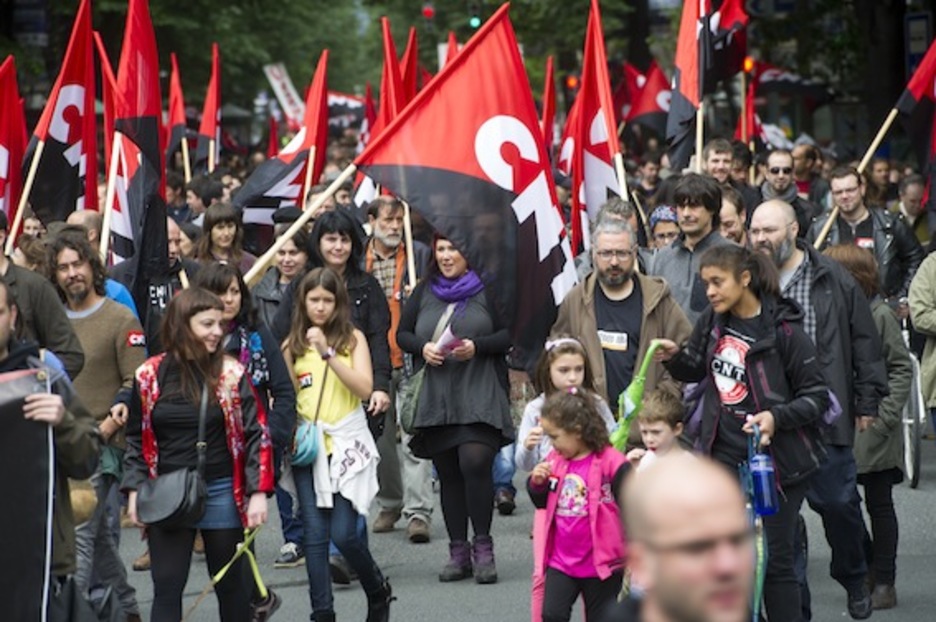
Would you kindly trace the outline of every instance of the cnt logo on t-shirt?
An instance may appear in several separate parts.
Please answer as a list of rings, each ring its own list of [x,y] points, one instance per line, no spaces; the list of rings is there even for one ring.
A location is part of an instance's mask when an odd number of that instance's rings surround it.
[[[719,392],[722,404],[728,406],[740,404],[748,397],[748,390],[745,366],[746,356],[750,348],[750,344],[742,339],[732,335],[724,335],[718,340],[711,365],[711,369],[714,376],[716,386]]]

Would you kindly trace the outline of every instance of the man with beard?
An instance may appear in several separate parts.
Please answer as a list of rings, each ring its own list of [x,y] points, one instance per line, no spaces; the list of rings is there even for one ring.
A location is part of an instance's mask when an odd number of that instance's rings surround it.
[[[795,209],[800,237],[804,237],[809,229],[813,219],[819,215],[821,210],[817,205],[799,196],[793,175],[794,169],[794,161],[792,153],[783,149],[775,149],[768,154],[765,172],[765,180],[760,188],[761,202],[776,199],[781,200],[791,205]]]
[[[674,203],[681,233],[671,245],[657,251],[648,267],[648,273],[663,278],[669,286],[676,301],[693,324],[709,303],[699,275],[699,258],[708,248],[727,243],[718,232],[720,211],[722,204],[722,194],[720,185],[712,178],[691,173],[683,176],[678,182],[674,192]]]
[[[825,380],[841,406],[842,413],[838,418],[821,426],[827,458],[812,479],[807,497],[810,506],[821,516],[832,553],[831,576],[846,589],[849,615],[855,619],[865,619],[872,614],[870,594],[866,583],[867,565],[864,553],[864,525],[857,488],[856,464],[852,449],[856,428],[863,433],[877,415],[879,399],[887,395],[886,374],[881,357],[881,345],[868,301],[849,273],[836,262],[820,254],[803,240],[797,239],[798,225],[793,207],[783,201],[773,200],[761,204],[753,214],[749,236],[753,248],[771,257],[779,269],[781,294],[796,301],[804,311],[804,329],[816,345]],[[797,573],[801,585],[804,619],[811,620],[810,599],[805,573],[806,564],[801,546],[797,546]]]
[[[690,336],[692,327],[663,279],[644,275],[635,271],[637,240],[635,232],[627,222],[609,219],[598,222],[592,234],[591,247],[594,270],[566,296],[560,307],[552,332],[574,336],[581,341],[588,355],[596,389],[614,411],[617,407],[620,394],[626,389],[653,339],[666,338],[680,344]],[[647,393],[663,386],[681,396],[679,384],[671,379],[661,363],[654,363],[648,371],[645,386]],[[639,444],[640,438],[638,426],[632,426],[630,444]]]
[[[365,270],[373,275],[380,284],[387,298],[391,321],[388,336],[393,371],[390,386],[390,406],[383,433],[376,441],[381,458],[378,468],[379,489],[377,499],[380,511],[373,525],[373,532],[380,533],[392,531],[397,521],[402,517],[407,521],[407,536],[412,543],[428,543],[430,536],[430,521],[433,508],[432,472],[431,461],[416,458],[410,450],[408,440],[396,424],[396,395],[403,372],[405,356],[395,340],[402,308],[409,293],[407,250],[402,241],[404,207],[396,198],[381,196],[370,203],[367,212],[372,235],[365,252]],[[422,278],[431,254],[429,248],[418,242],[414,242],[413,254],[417,279]]]
[[[640,601],[624,600],[614,622],[637,620],[645,622],[741,622],[750,618],[749,601],[754,579],[754,536],[745,508],[745,500],[736,479],[722,467],[707,459],[680,452],[660,459],[641,472],[631,474],[625,481],[622,503],[628,548],[628,563],[633,585],[639,585],[643,595]]]
[[[135,370],[145,361],[145,342],[141,324],[126,307],[106,297],[104,285],[106,272],[98,255],[81,232],[57,234],[50,246],[54,282],[66,304],[66,311],[85,353],[86,365],[72,383],[82,401],[97,421],[102,444],[101,457],[98,469],[91,479],[97,498],[97,505],[91,517],[76,528],[78,567],[75,577],[77,586],[84,596],[92,586],[92,575],[114,589],[129,620],[140,620],[134,588],[128,584],[126,570],[119,554],[119,545],[109,527],[110,520],[119,521],[118,485],[121,479],[125,439],[122,431],[128,416],[128,403]]]
[[[741,246],[747,246],[747,237],[745,225],[746,221],[746,212],[740,195],[732,188],[725,186],[722,190],[722,203],[719,215],[720,227],[720,234],[727,240]]]
[[[815,146],[808,144],[799,144],[794,147],[791,153],[794,162],[793,173],[798,196],[808,200],[815,205],[827,206],[829,194],[829,183],[820,176],[817,170],[821,154]]]

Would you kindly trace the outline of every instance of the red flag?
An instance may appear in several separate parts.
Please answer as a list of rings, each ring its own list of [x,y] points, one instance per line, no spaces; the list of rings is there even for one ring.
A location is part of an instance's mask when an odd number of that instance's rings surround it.
[[[432,73],[421,64],[419,65],[420,81],[419,89],[425,88],[434,77]]]
[[[358,153],[360,153],[369,142],[371,137],[371,130],[376,120],[377,114],[372,92],[371,82],[367,82],[365,88],[365,112],[359,134],[359,138]]]
[[[329,52],[325,49],[321,55],[310,87],[307,92],[303,125],[294,138],[273,157],[262,163],[246,181],[234,199],[234,204],[243,209],[243,222],[266,225],[273,225],[272,214],[278,208],[297,204],[302,191],[307,165],[313,165],[312,177],[313,183],[318,180],[324,167],[326,153],[328,130],[327,73]],[[308,161],[311,148],[315,149],[314,161]]]
[[[671,93],[670,84],[665,75],[654,60],[646,73],[640,92],[634,100],[627,119],[628,122],[642,125],[651,129],[661,136],[665,135],[667,115],[670,109]]]
[[[747,43],[746,28],[749,18],[743,6],[744,0],[724,0],[719,8],[707,18],[711,35],[711,49],[706,59],[705,74],[705,93],[714,92],[718,81],[731,78],[743,69],[743,64],[747,51]],[[711,0],[707,4],[711,7]]]
[[[184,100],[176,54],[171,52],[170,57],[171,65],[168,120],[169,124],[167,156],[167,161],[186,138],[187,123]]]
[[[126,179],[128,211],[133,235],[136,266],[131,291],[139,309],[148,307],[148,284],[152,278],[163,276],[168,269],[168,248],[164,194],[164,134],[162,130],[162,101],[160,89],[157,45],[147,0],[130,0],[117,76],[117,95],[115,99],[115,129],[126,139],[121,141],[121,166]]]
[[[700,66],[701,58],[700,49],[706,46],[709,30],[701,27],[701,20],[708,0],[685,0],[682,13],[677,43],[671,105],[667,121],[666,134],[669,151],[670,166],[675,171],[680,171],[687,166],[694,148],[696,114],[702,98],[703,71]]]
[[[45,145],[30,194],[30,205],[43,223],[66,219],[69,213],[78,209],[97,209],[97,132],[94,108],[95,84],[90,1],[82,0],[77,13],[62,66],[32,137],[26,155],[30,161],[39,141],[44,141]]]
[[[936,123],[933,118],[936,111],[936,42],[933,42],[911,78],[895,107],[904,117],[904,121],[920,164],[920,168],[927,180],[924,201],[928,216],[928,225],[931,231],[936,229],[936,165]]]
[[[755,99],[757,80],[756,74],[751,76],[745,96],[745,100],[744,113],[739,116],[734,138],[747,144],[757,138],[764,140],[762,127],[759,116],[756,114]]]
[[[457,54],[460,48],[454,31],[449,31],[448,35],[446,55],[445,60],[445,64],[447,64],[453,60]]]
[[[612,99],[617,123],[630,120],[628,116],[635,100],[636,100],[640,93],[646,80],[645,76],[633,65],[625,62],[623,67],[624,73],[623,78],[612,95]]]
[[[509,327],[519,360],[527,364],[535,359],[552,324],[558,304],[575,283],[574,267],[557,202],[549,163],[541,138],[539,120],[505,4],[496,12],[459,53],[381,134],[376,136],[355,162],[366,174],[405,200],[463,253],[472,269],[486,281],[492,301]],[[445,140],[439,140],[438,131],[445,127]]]
[[[220,158],[221,136],[221,112],[220,57],[217,43],[212,43],[212,70],[206,94],[199,131],[199,135],[195,162],[195,166],[204,166],[210,174],[217,166]]]
[[[621,196],[622,181],[617,179],[613,162],[614,155],[620,152],[610,88],[600,11],[597,0],[592,0],[586,35],[580,93],[576,97],[575,105],[579,108],[568,131],[573,141],[571,160],[572,186],[572,249],[578,249],[580,244],[587,243],[588,220],[595,217],[601,206],[612,196]]]
[[[27,132],[23,106],[18,89],[15,62],[13,56],[8,56],[0,67],[0,209],[7,217],[8,227],[12,225],[22,190],[22,178],[21,169],[27,146]],[[7,232],[14,240],[19,232]]]
[[[269,130],[268,137],[267,158],[269,159],[274,157],[278,154],[280,146],[279,144],[278,123],[274,115],[272,113],[269,118]]]
[[[552,155],[554,136],[554,120],[556,108],[555,80],[554,75],[554,61],[553,56],[549,56],[547,60],[544,84],[544,92],[542,100],[542,113],[541,128],[545,147],[548,155]]]
[[[410,27],[407,44],[403,56],[401,64],[401,77],[402,81],[404,102],[407,103],[413,99],[417,92],[417,83],[419,76],[419,59],[417,33],[415,27]]]

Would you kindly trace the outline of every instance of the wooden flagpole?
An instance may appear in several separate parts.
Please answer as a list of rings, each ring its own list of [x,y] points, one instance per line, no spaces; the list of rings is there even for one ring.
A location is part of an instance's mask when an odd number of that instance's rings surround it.
[[[649,229],[649,223],[645,212],[641,203],[638,198],[636,193],[630,193],[626,179],[626,174],[622,152],[617,152],[613,157],[616,174],[618,178],[621,195],[625,201],[632,199],[642,221],[645,232],[648,237],[648,243],[652,236]]]
[[[695,172],[702,175],[702,158],[704,134],[704,101],[700,98],[699,106],[696,115],[696,148],[695,152],[696,156],[695,167]]]
[[[111,153],[111,158],[107,181],[100,245],[100,253],[103,261],[106,263],[110,239],[110,233],[112,216],[115,197],[116,183],[119,161],[122,155],[122,144],[120,140],[121,133],[114,131]]]
[[[314,164],[316,152],[316,146],[312,145],[310,148],[308,153],[305,173],[301,198],[300,210],[304,210],[312,185],[312,175],[314,171]]]
[[[15,236],[22,222],[26,205],[34,183],[38,168],[45,144],[45,140],[39,140],[36,147],[18,203],[17,208],[12,225],[8,232],[5,249],[5,254],[9,256],[12,253],[15,242]]]
[[[411,214],[411,209],[407,201],[402,201],[404,209],[404,218],[403,223],[408,277],[408,284],[411,292],[416,286],[416,271]]]
[[[213,138],[209,139],[208,164],[208,172],[209,174],[214,172],[216,165],[216,155],[215,151],[216,147],[216,140]]]
[[[278,251],[287,241],[291,239],[300,228],[304,227],[326,200],[334,194],[357,170],[356,164],[349,164],[332,182],[327,189],[317,196],[308,209],[303,210],[300,216],[283,234],[279,236],[273,244],[256,262],[244,277],[245,282],[249,287],[259,278],[273,259]]]
[[[898,108],[892,108],[859,164],[857,170],[859,174],[862,174],[872,158],[877,149],[899,113]],[[823,244],[833,224],[837,219],[839,211],[838,207],[833,205],[830,215],[820,232],[814,244],[814,248],[819,249]]]
[[[184,134],[180,145],[181,146],[183,161],[183,166],[186,185],[192,180],[191,163],[187,138]]]

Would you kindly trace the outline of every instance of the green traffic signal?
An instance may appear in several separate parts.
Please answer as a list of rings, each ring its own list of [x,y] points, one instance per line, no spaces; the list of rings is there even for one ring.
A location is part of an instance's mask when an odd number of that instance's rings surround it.
[[[482,22],[480,17],[476,15],[472,15],[469,20],[469,26],[474,29],[479,28]]]

